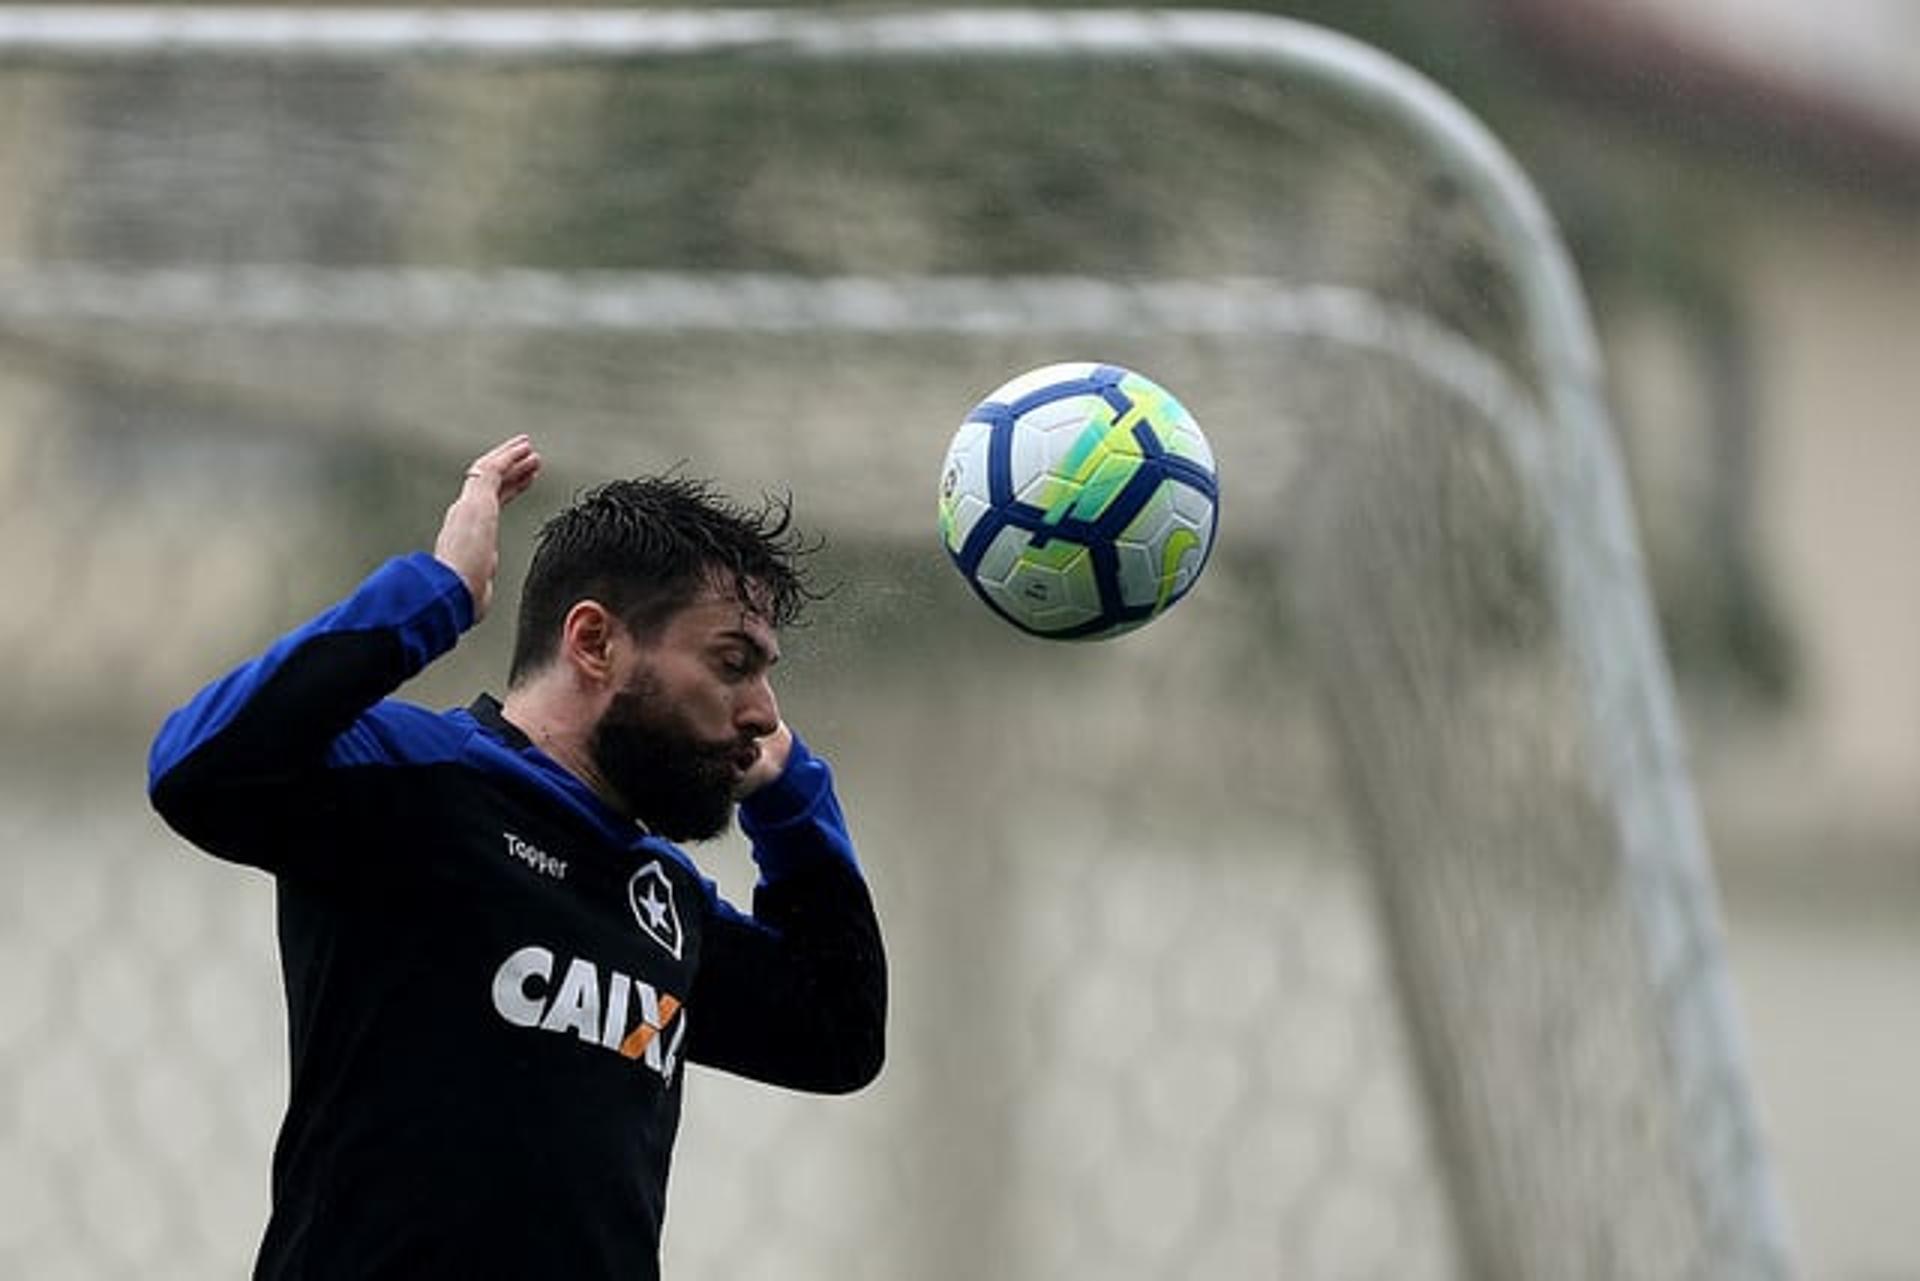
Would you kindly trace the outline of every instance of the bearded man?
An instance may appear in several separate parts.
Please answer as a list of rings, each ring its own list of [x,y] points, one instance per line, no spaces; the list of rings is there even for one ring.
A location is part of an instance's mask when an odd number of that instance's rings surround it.
[[[826,765],[782,720],[770,680],[785,628],[812,599],[784,502],[749,510],[682,476],[614,481],[590,490],[543,526],[525,583],[505,698],[438,713],[390,696],[485,616],[493,596],[501,509],[535,483],[542,460],[523,435],[476,458],[443,521],[433,551],[389,560],[343,601],[204,690],[164,723],[149,757],[149,796],[166,822],[205,851],[273,874],[290,1034],[290,1097],[272,1161],[272,1211],[254,1269],[256,1278],[657,1278],[667,1179],[688,1062],[807,1092],[850,1092],[873,1080],[883,1059],[887,977],[878,924]],[[679,844],[719,835],[737,812],[760,873],[750,914],[728,905]]]

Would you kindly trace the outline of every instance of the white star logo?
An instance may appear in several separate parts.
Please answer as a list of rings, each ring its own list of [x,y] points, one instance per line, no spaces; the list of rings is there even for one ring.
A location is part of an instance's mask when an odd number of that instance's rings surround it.
[[[628,887],[628,898],[637,923],[644,932],[677,960],[682,954],[682,927],[675,905],[673,884],[661,863],[657,859],[642,867],[633,874]]]
[[[639,907],[645,914],[649,927],[657,931],[665,928],[668,921],[668,904],[658,896],[658,886],[649,882],[645,895],[639,902]]]

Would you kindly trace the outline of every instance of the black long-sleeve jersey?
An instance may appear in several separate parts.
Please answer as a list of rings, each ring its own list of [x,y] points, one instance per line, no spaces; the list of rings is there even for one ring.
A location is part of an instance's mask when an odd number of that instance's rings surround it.
[[[422,553],[384,564],[350,597],[205,690],[166,721],[150,753],[150,799],[175,830],[214,855],[273,872],[290,1032],[291,1094],[272,1163],[273,1209],[255,1267],[256,1278],[656,1278],[669,1163],[688,1061],[809,1092],[850,1092],[876,1076],[882,1056],[886,979],[879,930],[825,764],[797,740],[784,774],[739,807],[760,873],[750,916],[729,906],[683,851],[626,820],[506,722],[492,699],[440,714],[389,697],[472,622],[472,600],[457,575]]]

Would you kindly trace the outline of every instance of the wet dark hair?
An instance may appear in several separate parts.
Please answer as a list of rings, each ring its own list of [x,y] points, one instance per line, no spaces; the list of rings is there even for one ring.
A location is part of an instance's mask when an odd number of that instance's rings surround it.
[[[790,495],[765,495],[757,508],[740,505],[720,494],[710,482],[676,474],[611,481],[586,490],[541,527],[521,595],[514,651],[509,670],[509,685],[545,666],[555,656],[565,616],[579,601],[591,599],[604,605],[638,636],[648,637],[711,582],[730,583],[744,605],[778,629],[796,623],[817,595],[808,582],[803,560],[820,545],[803,537],[792,524]]]

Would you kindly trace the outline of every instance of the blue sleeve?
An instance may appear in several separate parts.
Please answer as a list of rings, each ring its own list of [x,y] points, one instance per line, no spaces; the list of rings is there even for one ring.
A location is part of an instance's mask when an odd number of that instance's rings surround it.
[[[767,1083],[816,1092],[842,1093],[872,1082],[884,1062],[888,970],[878,922],[826,764],[797,739],[781,777],[741,803],[740,820],[761,874],[750,918],[720,904],[709,922],[693,993],[689,1053],[693,1061]]]
[[[773,885],[821,859],[838,863],[858,877],[860,870],[845,820],[833,787],[830,767],[796,735],[782,775],[740,803],[740,826],[749,840],[762,885]]]
[[[473,620],[472,599],[457,573],[423,552],[390,560],[369,576],[351,596],[274,643],[267,651],[214,682],[165,720],[150,750],[148,784],[154,808],[181,834],[218,856],[271,868],[297,838],[299,825],[326,804],[324,774],[332,767],[390,761],[403,751],[412,720],[399,710],[385,717],[370,714],[383,699],[453,645]]]

